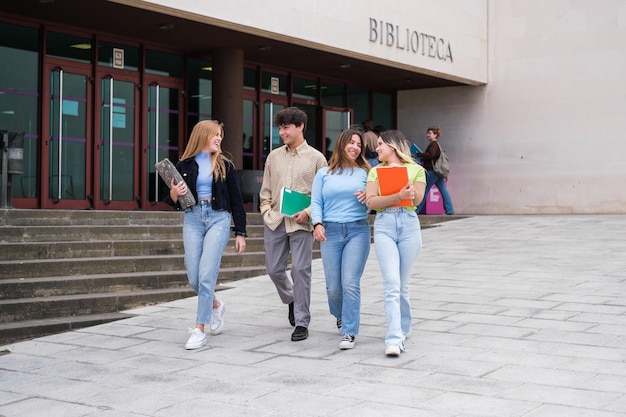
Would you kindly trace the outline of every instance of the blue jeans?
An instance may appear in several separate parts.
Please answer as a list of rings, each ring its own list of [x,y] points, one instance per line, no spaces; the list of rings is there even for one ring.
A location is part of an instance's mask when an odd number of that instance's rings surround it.
[[[426,171],[426,186],[423,199],[421,203],[416,207],[416,212],[420,213],[426,202],[427,197],[429,192],[433,185],[436,185],[440,193],[443,200],[444,209],[446,214],[454,214],[455,211],[453,205],[451,197],[447,188],[445,180],[437,175],[434,171]]]
[[[388,329],[385,341],[386,346],[393,344],[403,347],[404,336],[411,332],[411,310],[409,288],[409,281],[413,265],[422,247],[422,241],[420,225],[416,211],[393,207],[377,214],[374,225],[374,242],[376,254],[383,278],[384,298],[384,305]]]
[[[324,222],[326,242],[321,242],[320,246],[325,276],[328,301],[330,313],[338,319],[342,320],[342,334],[357,335],[360,323],[360,307],[361,303],[360,290],[360,281],[369,254],[371,242],[370,226],[366,218],[355,222],[341,223]]]
[[[184,261],[187,272],[189,282],[192,288],[198,295],[197,323],[202,324],[210,323],[212,309],[215,297],[215,287],[219,271],[222,256],[230,237],[231,214],[227,211],[216,211],[211,208],[210,201],[202,200],[194,207],[186,209],[183,222]]]

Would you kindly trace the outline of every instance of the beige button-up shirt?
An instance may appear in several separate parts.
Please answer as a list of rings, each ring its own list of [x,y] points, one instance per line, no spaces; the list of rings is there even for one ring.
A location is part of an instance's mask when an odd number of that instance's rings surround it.
[[[306,142],[297,147],[293,153],[284,145],[270,152],[266,160],[263,180],[260,192],[260,209],[266,224],[270,229],[275,230],[284,219],[287,234],[299,230],[311,231],[313,227],[309,224],[297,224],[293,218],[285,216],[280,213],[280,197],[282,188],[286,187],[305,194],[310,195],[314,177],[318,169],[328,165],[324,155]],[[310,207],[306,209],[310,219]]]

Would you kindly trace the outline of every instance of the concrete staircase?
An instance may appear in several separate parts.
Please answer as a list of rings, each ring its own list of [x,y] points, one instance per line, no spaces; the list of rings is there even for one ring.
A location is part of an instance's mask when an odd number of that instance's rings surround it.
[[[182,228],[182,212],[26,210],[0,210],[0,345],[16,341],[83,327],[129,317],[120,312],[131,308],[174,300],[196,295],[188,285],[183,259]],[[263,225],[259,214],[249,213],[248,218],[248,230],[247,249],[243,256],[234,252],[234,238],[230,243],[223,257],[218,282],[222,283],[264,274]]]
[[[182,212],[33,210],[0,209],[0,345],[130,317],[123,310],[194,296],[187,280],[183,259],[182,228]],[[262,219],[259,213],[248,213],[248,235],[246,252],[242,255],[235,254],[233,237],[223,257],[218,282],[221,286],[232,281],[265,274]],[[456,217],[420,216],[422,228]],[[319,258],[319,244],[315,241],[313,256]]]

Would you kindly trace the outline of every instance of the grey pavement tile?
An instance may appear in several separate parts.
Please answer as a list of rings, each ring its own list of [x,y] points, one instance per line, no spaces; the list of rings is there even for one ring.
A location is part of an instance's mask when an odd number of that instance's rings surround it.
[[[551,369],[547,367],[539,367],[515,365],[506,365],[483,377],[489,379],[504,381],[524,383],[531,383],[541,385],[576,388],[581,386],[595,377],[597,375],[593,372],[573,371],[569,370]]]
[[[497,397],[503,392],[508,391],[521,386],[524,382],[516,382],[488,379],[484,377],[471,377],[446,373],[433,373],[418,379],[414,379],[411,385],[449,392],[453,392]]]
[[[587,331],[596,325],[594,323],[577,321],[572,320],[568,321],[531,318],[526,318],[515,323],[516,326],[537,329],[553,329],[574,332],[582,332]]]
[[[475,356],[474,359],[502,364],[513,364],[525,366],[552,367],[558,367],[571,361],[571,358],[563,356],[558,356],[558,352],[554,352],[546,354],[509,350],[502,348],[497,348],[495,349],[483,350],[483,352]]]
[[[458,313],[445,318],[445,320],[463,323],[476,323],[485,324],[508,325],[515,325],[523,319],[513,316],[488,314],[472,313],[464,313]]]
[[[89,416],[98,411],[97,407],[70,402],[56,401],[43,398],[33,397],[2,406],[0,406],[0,415],[8,417],[18,416],[23,417],[36,417],[45,415],[47,417],[80,417]]]
[[[622,360],[617,360],[613,361],[601,359],[577,358],[571,359],[563,363],[555,364],[555,367],[562,369],[569,369],[579,371],[584,371],[595,372],[599,374],[605,374],[622,376],[626,376],[626,361]]]
[[[613,375],[601,374],[603,375],[598,375],[591,379],[580,384],[579,388],[592,390],[599,391],[612,392],[616,392],[626,394],[626,376],[622,375]]]
[[[556,329],[542,329],[528,336],[527,339],[566,343],[589,345],[598,346],[603,346],[616,338],[615,335],[599,333],[593,333],[593,328],[586,332],[568,331],[564,331]]]
[[[594,313],[585,312],[578,315],[573,318],[572,321],[583,322],[597,324],[608,324],[622,326],[626,326],[626,314],[622,312],[612,314],[608,314]],[[623,292],[626,294],[626,291]]]
[[[567,311],[565,310],[561,311],[553,309],[548,310],[544,309],[518,308],[509,308],[498,313],[499,315],[513,317],[520,319],[521,318],[531,318],[553,320],[567,320],[581,313],[579,312]]]
[[[208,401],[245,406],[256,399],[267,395],[276,391],[276,387],[263,385],[252,382],[239,380],[227,381],[220,379],[206,379],[192,380],[189,377],[189,383],[175,387],[167,391],[168,394],[190,397],[193,399],[197,398],[201,398]]]
[[[534,328],[530,328],[488,324],[469,323],[467,324],[463,324],[455,328],[450,330],[451,333],[455,333],[477,335],[487,335],[505,338],[522,338],[532,333],[538,329]]]
[[[90,347],[78,347],[77,349],[60,353],[57,355],[59,360],[74,361],[81,363],[92,364],[105,364],[112,363],[127,358],[137,356],[138,353],[125,350],[101,349]]]
[[[242,406],[234,404],[229,404],[216,401],[210,401],[202,399],[195,399],[192,401],[186,401],[167,407],[162,408],[153,414],[154,417],[171,417],[175,416],[194,417],[220,416],[257,417],[266,417],[275,416],[273,408],[265,409],[247,406]]]
[[[0,413],[3,406],[13,403],[21,401],[29,397],[29,396],[22,394],[7,391],[3,390],[9,388],[11,384],[10,381],[6,381],[2,378],[4,389],[0,390]]]
[[[502,364],[491,362],[463,359],[453,359],[443,356],[424,356],[408,363],[404,367],[434,373],[445,373],[478,378],[493,372],[502,367]]]
[[[608,410],[622,413],[622,416],[626,415],[626,395],[624,395],[617,400],[612,403],[608,406],[605,408]]]
[[[19,347],[16,347],[16,351],[5,355],[0,355],[0,370],[5,371],[20,371],[30,373],[35,373],[37,369],[61,363],[67,363],[68,361],[60,357],[36,356],[32,354],[21,354]]]
[[[249,401],[248,405],[252,407],[264,409],[274,409],[283,411],[287,415],[323,416],[330,415],[339,411],[348,412],[354,407],[362,403],[362,400],[348,398],[337,396],[321,395],[285,390],[276,391]]]
[[[612,305],[617,299],[610,297],[612,298],[595,296],[577,297],[569,295],[557,294],[551,294],[551,295],[543,298],[558,301],[567,301],[554,308],[556,310],[561,310],[577,312],[577,313],[584,312],[610,314],[622,314],[626,313],[626,306],[616,305]]]
[[[550,385],[543,385],[532,383],[527,383],[522,386],[501,395],[502,397],[516,400],[535,401],[535,402],[601,410],[622,397],[622,393],[607,392],[573,388],[561,387]]]
[[[347,365],[343,367],[338,367],[333,369],[326,374],[327,376],[339,379],[343,378],[382,384],[396,384],[400,381],[407,386],[413,386],[415,387],[422,386],[417,382],[422,378],[432,374],[427,371],[420,371],[399,367],[372,365],[366,364],[359,361]]]
[[[531,411],[540,405],[540,402],[514,400],[477,395],[451,392],[448,392],[440,396],[425,402],[419,404],[420,407],[440,411],[454,415],[462,415],[486,417],[520,417],[525,416]]]
[[[259,377],[252,380],[246,380],[247,383],[261,386],[268,389],[277,390],[285,389],[290,391],[303,392],[322,395],[327,395],[329,394],[336,395],[335,392],[345,387],[349,387],[356,382],[350,375],[344,372],[339,375],[326,376],[318,375],[312,375],[300,372],[297,369],[290,372],[282,371],[273,372],[268,375]]]
[[[67,344],[84,347],[90,347],[100,349],[108,349],[115,350],[131,346],[145,343],[144,340],[127,337],[122,337],[105,334],[97,334],[79,330],[80,331],[75,331],[81,335],[81,336],[66,342]]]
[[[618,412],[604,411],[593,409],[586,409],[574,407],[549,404],[545,404],[532,411],[524,417],[622,417],[625,415]]]
[[[76,349],[79,347],[57,342],[51,342],[47,340],[39,339],[35,339],[25,343],[5,346],[11,352],[15,351],[25,355],[30,355],[40,357],[54,357],[60,353]],[[2,355],[0,355],[0,365],[2,362]]]
[[[456,415],[444,413],[418,408],[414,406],[409,407],[392,404],[378,403],[371,401],[367,401],[350,408],[349,410],[340,410],[327,415],[330,417],[345,417],[349,415],[361,417],[379,417],[383,416],[404,417],[460,417]]]
[[[334,390],[331,395],[343,398],[349,398],[359,400],[410,407],[441,395],[446,391],[408,386],[399,381],[394,384],[390,383],[385,385],[385,395],[380,395],[381,387],[378,383],[356,381],[348,385],[345,385]]]

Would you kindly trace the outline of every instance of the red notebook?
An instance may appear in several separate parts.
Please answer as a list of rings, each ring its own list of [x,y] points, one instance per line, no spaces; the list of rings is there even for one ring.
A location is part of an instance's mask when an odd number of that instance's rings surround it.
[[[397,193],[409,183],[408,175],[408,170],[406,166],[400,166],[386,167],[376,166],[377,171],[380,191],[381,196],[385,196]],[[410,199],[404,199],[390,206],[412,206],[414,202]]]

